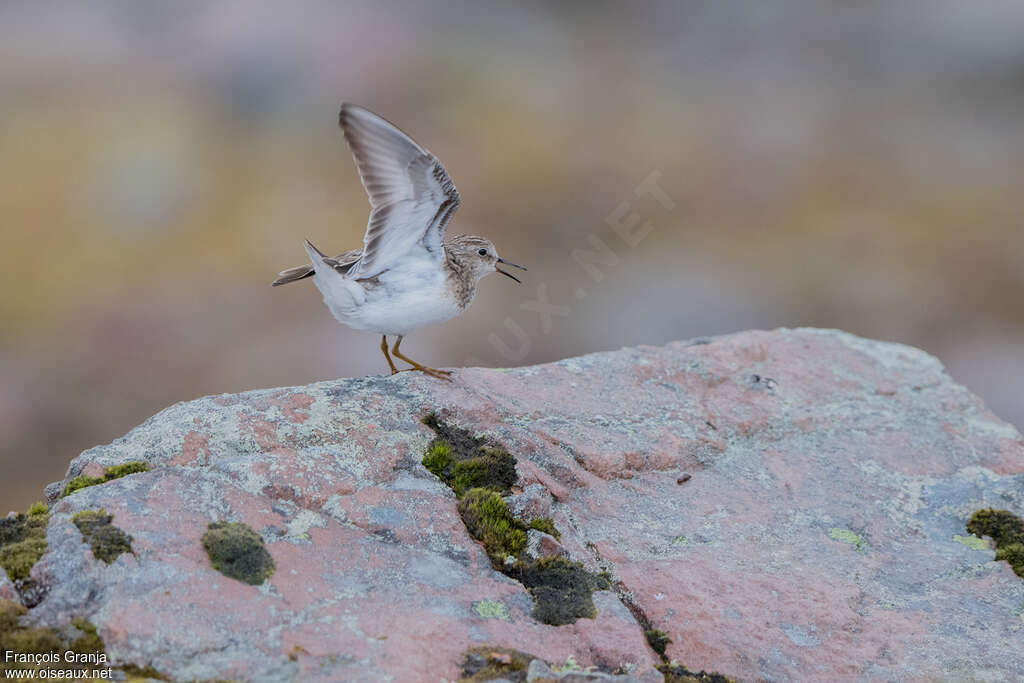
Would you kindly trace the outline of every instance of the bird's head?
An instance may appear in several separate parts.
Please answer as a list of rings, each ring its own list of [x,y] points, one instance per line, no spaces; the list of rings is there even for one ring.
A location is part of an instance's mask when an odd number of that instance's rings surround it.
[[[492,242],[485,238],[477,236],[459,235],[453,237],[445,246],[453,258],[465,267],[468,267],[475,277],[476,281],[493,272],[498,272],[516,281],[521,282],[517,277],[498,266],[505,265],[525,271],[526,268],[500,258]]]

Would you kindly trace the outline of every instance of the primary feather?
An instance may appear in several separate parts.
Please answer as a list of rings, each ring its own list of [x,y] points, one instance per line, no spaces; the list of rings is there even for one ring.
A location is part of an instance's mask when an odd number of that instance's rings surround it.
[[[339,123],[355,160],[359,174],[370,201],[372,210],[368,222],[361,256],[348,273],[355,279],[374,277],[408,255],[411,250],[422,250],[439,262],[444,259],[443,242],[445,229],[462,201],[450,177],[437,158],[388,121],[364,108],[346,102],[339,113]]]

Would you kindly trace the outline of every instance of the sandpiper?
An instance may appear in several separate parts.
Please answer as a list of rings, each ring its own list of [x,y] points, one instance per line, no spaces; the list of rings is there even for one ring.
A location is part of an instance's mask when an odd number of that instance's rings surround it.
[[[453,318],[463,312],[474,298],[479,280],[495,271],[520,283],[520,279],[497,266],[503,264],[523,270],[527,268],[502,260],[488,238],[469,235],[446,236],[445,230],[462,200],[441,161],[390,122],[364,108],[345,102],[340,109],[339,124],[355,161],[363,185],[369,197],[371,208],[362,249],[351,250],[329,258],[306,239],[304,247],[312,263],[284,270],[272,284],[276,286],[312,277],[332,315],[341,323],[356,329],[372,331],[382,335],[380,347],[393,374],[399,372],[388,352],[388,335],[397,337],[390,353],[430,376],[448,379],[451,371],[430,368],[400,353],[402,339],[414,329]]]

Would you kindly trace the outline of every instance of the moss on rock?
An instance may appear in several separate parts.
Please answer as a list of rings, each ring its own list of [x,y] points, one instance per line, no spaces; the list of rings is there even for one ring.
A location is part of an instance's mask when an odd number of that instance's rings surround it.
[[[449,424],[441,420],[436,413],[429,413],[420,420],[437,434],[438,439],[448,442],[455,452],[471,454],[484,445],[484,440],[474,436],[467,430]]]
[[[111,481],[131,474],[143,472],[150,470],[148,463],[141,461],[132,461],[125,463],[107,467],[102,477],[91,477],[84,475],[78,475],[66,484],[60,496],[65,497],[81,489]]]
[[[421,420],[438,435],[428,446],[422,460],[423,465],[448,485],[458,497],[457,508],[470,535],[482,544],[495,569],[523,583],[534,599],[533,617],[546,624],[561,625],[572,623],[579,618],[592,618],[597,616],[591,592],[611,587],[606,577],[592,574],[579,563],[559,557],[545,557],[532,561],[525,559],[527,530],[531,528],[561,538],[551,518],[535,518],[526,523],[512,514],[501,495],[510,493],[517,479],[515,458],[500,444],[485,445],[485,440],[474,436],[467,430],[451,426],[431,412]]]
[[[87,678],[95,676],[98,681],[100,672],[113,670],[127,675],[122,680],[135,681],[152,679],[170,680],[151,667],[141,668],[133,664],[112,665],[105,651],[105,645],[94,624],[81,617],[72,618],[70,624],[59,627],[29,627],[20,625],[20,618],[28,612],[20,605],[0,599],[0,652],[11,652],[10,656],[0,657],[0,672],[35,672],[21,674],[22,678],[32,676],[37,678],[45,671],[72,668],[88,672]],[[58,653],[61,664],[41,660],[35,664],[31,659],[31,655],[52,655]],[[66,658],[71,655],[64,653],[74,653],[73,661]],[[121,680],[116,674],[113,680]],[[18,655],[29,655],[20,659]],[[11,673],[12,678],[19,675]]]
[[[503,566],[505,558],[509,556],[518,556],[526,547],[526,532],[524,524],[513,517],[503,499],[496,492],[481,488],[472,488],[459,499],[458,510],[470,534],[484,545],[485,550],[497,568]]]
[[[975,512],[967,523],[966,527],[968,532],[978,536],[990,536],[996,544],[996,560],[1004,560],[1008,562],[1018,576],[1024,578],[1024,520],[1010,511],[987,508]]]
[[[118,527],[112,525],[113,517],[103,509],[87,510],[76,513],[71,520],[79,530],[84,538],[90,545],[95,558],[109,564],[113,562],[121,553],[133,553],[131,542],[132,538]]]
[[[29,514],[17,514],[0,519],[0,564],[13,582],[27,579],[32,568],[46,550],[46,530],[49,520],[48,510],[45,505],[35,504],[29,508]]]
[[[472,648],[467,651],[462,661],[460,683],[480,683],[485,681],[504,680],[515,682],[525,681],[530,662],[535,659],[533,655],[509,648],[484,646]]]
[[[37,501],[29,506],[26,514],[30,516],[48,514],[49,508],[47,504],[41,501]]]
[[[450,484],[454,492],[458,495],[473,488],[485,488],[501,493],[508,493],[517,478],[514,457],[502,448],[488,447],[483,449],[481,455],[456,462],[453,467],[453,477]]]
[[[19,624],[19,618],[27,612],[25,608],[12,602],[0,599],[0,650],[13,652],[19,654],[45,654],[60,650],[65,644],[53,628],[40,628],[24,627]],[[15,662],[0,662],[0,667],[5,665],[10,668],[3,670],[35,670],[31,663],[23,667]]]
[[[545,557],[531,562],[517,562],[509,574],[525,585],[535,601],[532,617],[543,623],[553,625],[563,625],[575,622],[579,618],[594,618],[597,612],[592,599],[593,591],[611,588],[603,578],[588,571],[579,563],[560,557]]]
[[[438,435],[431,442],[422,461],[425,467],[445,482],[459,497],[472,488],[485,488],[503,494],[509,493],[517,478],[515,467],[516,460],[504,447],[487,445],[483,439],[474,437],[469,431],[443,423],[435,414],[429,414],[422,421]]]
[[[121,665],[121,669],[126,675],[125,683],[131,683],[134,681],[144,681],[152,679],[163,681],[170,681],[170,678],[149,665],[142,667],[132,664]]]
[[[217,521],[208,525],[208,529],[202,538],[202,544],[208,555],[214,568],[227,576],[252,585],[258,585],[271,576],[275,569],[275,563],[265,546],[263,538],[245,523]]]
[[[0,651],[11,652],[0,663],[0,671],[11,672],[32,672],[36,675],[60,667],[42,658],[31,659],[31,655],[52,655],[58,653],[61,662],[67,661],[65,652],[74,652],[77,656],[74,661],[73,668],[91,672],[110,668],[104,653],[104,643],[98,635],[94,625],[82,618],[73,619],[70,626],[58,629],[49,627],[28,627],[20,625],[19,619],[28,611],[23,607],[8,601],[0,600]],[[30,657],[19,658],[19,654]]]
[[[680,665],[674,664],[663,664],[657,667],[663,675],[665,683],[734,683],[733,679],[718,673],[711,673],[703,671],[695,672],[691,671]]]
[[[72,618],[71,624],[83,634],[71,642],[70,649],[78,653],[87,652],[99,653],[104,651],[105,647],[103,640],[99,637],[96,627],[86,619],[79,617]]]
[[[537,530],[550,535],[558,540],[562,536],[555,526],[552,519],[549,516],[544,518],[534,518],[527,525],[527,528]]]
[[[663,631],[655,629],[646,629],[644,633],[646,640],[651,647],[660,657],[664,658],[667,646],[672,643],[667,633]]]
[[[449,478],[451,475],[451,468],[454,463],[454,459],[451,445],[445,441],[435,439],[429,445],[426,453],[423,458],[422,463],[427,469],[447,483],[446,472]]]

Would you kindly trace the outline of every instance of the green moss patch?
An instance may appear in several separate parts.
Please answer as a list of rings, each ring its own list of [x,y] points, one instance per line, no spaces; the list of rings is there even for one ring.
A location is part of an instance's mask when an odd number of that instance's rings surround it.
[[[46,627],[25,627],[20,625],[19,620],[26,612],[25,607],[0,599],[0,651],[11,652],[0,663],[0,671],[11,672],[15,671],[40,673],[60,667],[39,658],[33,659],[33,655],[48,655],[52,657],[54,652],[59,653],[62,662],[66,661],[64,653],[69,651],[76,653],[75,662],[67,667],[91,672],[110,668],[104,649],[104,644],[92,624],[81,618],[73,619],[70,626],[57,629]]]
[[[271,576],[275,569],[275,563],[266,548],[262,537],[247,525],[243,523],[218,521],[208,525],[208,531],[202,536],[202,544],[208,555],[214,568],[227,576],[252,585],[258,585]]]
[[[141,461],[134,461],[112,466],[106,468],[103,477],[91,477],[84,475],[78,475],[66,484],[60,496],[65,497],[81,489],[111,481],[131,474],[143,472],[150,470],[148,463]]]
[[[443,423],[435,414],[428,414],[422,422],[435,431],[437,437],[432,440],[422,461],[425,467],[441,479],[459,496],[473,488],[483,488],[507,495],[516,481],[515,458],[501,446],[488,445],[484,439],[475,437],[466,430]]]
[[[460,683],[480,683],[485,681],[504,680],[515,682],[526,681],[527,671],[530,663],[535,657],[529,654],[509,648],[497,647],[476,647],[467,651],[463,658],[461,672]]]
[[[108,514],[103,508],[96,510],[86,510],[76,513],[71,520],[79,530],[84,538],[90,545],[95,558],[109,564],[113,562],[121,553],[133,553],[131,546],[131,536],[112,524],[113,516]]]
[[[170,681],[170,678],[149,665],[142,667],[132,664],[121,665],[121,669],[126,675],[126,683],[131,683],[134,681],[143,681],[149,679],[153,679],[163,681]]]
[[[657,667],[663,675],[665,683],[734,683],[733,679],[727,677],[718,673],[710,673],[703,671],[693,672],[678,664],[663,664]]]
[[[526,545],[526,532],[524,524],[513,517],[506,504],[499,494],[483,488],[473,488],[466,492],[458,501],[458,510],[470,534],[477,540],[481,542],[495,566],[503,566],[506,556],[516,557],[522,553]]]
[[[1024,520],[1010,511],[988,508],[979,510],[972,515],[966,526],[968,532],[978,537],[985,536],[991,537],[996,545],[996,551],[995,560],[1006,560],[1018,576],[1024,578]]]
[[[23,606],[0,599],[0,652],[11,653],[0,658],[0,672],[33,672],[37,679],[42,672],[63,669],[83,670],[98,677],[102,671],[115,670],[127,675],[125,681],[135,681],[149,678],[163,680],[170,680],[150,667],[141,668],[132,664],[117,665],[110,663],[103,641],[94,625],[84,618],[76,617],[67,625],[56,628],[48,627],[28,627],[20,625],[20,618],[28,612]],[[52,657],[54,652],[60,656],[60,665],[37,658],[38,663],[33,661],[33,655],[48,655]],[[67,652],[75,653],[72,661],[67,660]],[[23,673],[24,678],[33,674]],[[120,680],[116,674],[113,680]]]
[[[0,650],[13,652],[19,654],[45,654],[63,649],[64,642],[55,630],[50,628],[28,628],[19,625],[19,618],[28,611],[23,607],[5,600],[0,600]],[[0,670],[39,670],[30,663],[0,662]]]
[[[37,501],[29,506],[26,514],[30,516],[44,515],[48,513],[49,509],[48,505],[41,501]]]
[[[449,425],[431,412],[422,421],[438,435],[428,445],[422,461],[423,465],[448,485],[458,497],[457,508],[471,536],[482,544],[495,569],[523,583],[534,599],[533,617],[546,624],[561,625],[572,623],[579,618],[593,618],[596,614],[591,592],[611,587],[607,579],[589,572],[579,563],[558,557],[546,557],[530,561],[525,555],[528,529],[536,529],[560,539],[560,535],[551,518],[535,518],[526,523],[512,514],[501,495],[508,495],[516,481],[515,458],[502,446],[472,435],[469,431]]]
[[[29,508],[29,514],[19,514],[0,519],[0,564],[14,583],[28,579],[30,571],[46,550],[46,530],[49,519],[48,510],[45,505],[35,504]]]
[[[644,633],[646,640],[651,647],[660,657],[664,658],[666,653],[667,646],[672,642],[667,633],[663,631],[655,629],[646,629]]]
[[[607,589],[611,586],[601,577],[588,572],[581,564],[561,557],[546,557],[530,562],[517,562],[508,574],[523,583],[532,595],[535,603],[532,616],[543,623],[553,625],[563,625],[573,623],[579,618],[595,618],[596,611],[592,598],[593,591]]]
[[[534,529],[550,535],[557,539],[560,539],[561,535],[560,533],[554,525],[553,520],[549,517],[544,518],[536,518],[531,520],[526,526],[530,529]]]

